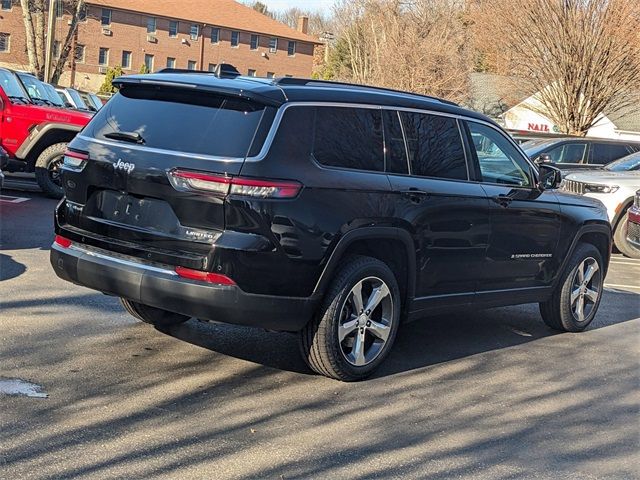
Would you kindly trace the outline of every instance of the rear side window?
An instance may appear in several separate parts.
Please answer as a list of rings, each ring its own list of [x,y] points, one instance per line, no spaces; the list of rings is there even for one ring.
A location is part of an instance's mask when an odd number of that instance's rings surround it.
[[[632,152],[623,144],[616,144],[594,143],[591,147],[589,164],[593,164],[604,165],[627,155]]]
[[[581,163],[586,149],[586,143],[567,143],[551,149],[545,152],[551,157],[552,162],[557,163]]]
[[[92,129],[91,134],[96,138],[114,141],[104,136],[115,131],[139,134],[144,140],[144,146],[166,150],[233,158],[244,158],[247,154],[262,118],[265,106],[245,100],[196,92],[158,87],[125,87],[102,108],[98,111],[90,125]],[[264,140],[263,135],[259,142],[258,150]]]
[[[456,120],[448,117],[418,113],[400,112],[407,141],[412,174],[417,176],[467,180],[468,176],[462,141]]]
[[[322,165],[352,169],[374,171],[384,171],[384,153],[382,127],[382,114],[380,110],[376,109],[341,107],[316,107],[315,133],[312,153],[315,159]]]

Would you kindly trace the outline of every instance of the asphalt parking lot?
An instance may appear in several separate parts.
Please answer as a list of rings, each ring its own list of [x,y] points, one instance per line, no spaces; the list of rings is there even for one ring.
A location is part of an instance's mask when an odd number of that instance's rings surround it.
[[[601,308],[591,328],[582,334],[556,334],[543,324],[534,305],[446,315],[402,326],[392,355],[374,378],[359,384],[344,384],[311,374],[299,356],[295,336],[193,320],[164,334],[129,317],[115,299],[57,280],[48,263],[48,249],[52,239],[52,210],[56,202],[37,193],[5,190],[0,200],[0,384],[11,379],[32,382],[39,397],[0,395],[0,478],[172,478],[189,479],[398,478],[551,479],[640,478],[640,261],[614,256]]]

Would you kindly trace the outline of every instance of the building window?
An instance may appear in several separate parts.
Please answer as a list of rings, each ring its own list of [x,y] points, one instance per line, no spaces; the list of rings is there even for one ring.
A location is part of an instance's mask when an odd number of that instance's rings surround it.
[[[208,67],[208,71],[211,72],[215,72],[217,65],[213,63],[209,63]]]
[[[195,24],[192,24],[190,28],[190,36],[191,40],[197,40],[199,36],[199,25]]]
[[[172,57],[168,57],[167,60],[166,64],[167,68],[175,68],[176,60],[176,59]]]
[[[55,16],[58,18],[62,18],[64,14],[64,4],[62,0],[56,0],[55,7]]]
[[[8,33],[0,33],[0,52],[9,52],[10,48],[10,34]]]
[[[296,41],[288,41],[288,56],[294,56],[296,52]]]
[[[145,54],[144,64],[148,72],[153,72],[154,68],[154,55],[149,54]]]
[[[156,33],[157,29],[157,22],[155,17],[148,17],[147,22],[147,32],[148,34],[152,34]]]
[[[196,70],[197,62],[193,60],[189,60],[187,66],[188,70]]]
[[[256,70],[254,69],[248,69],[248,76],[252,77],[256,77]]]
[[[215,43],[215,44],[219,43],[220,35],[220,28],[215,28],[215,27],[211,29],[211,43]]]
[[[178,35],[179,23],[178,21],[170,21],[169,24],[169,37],[175,38]]]
[[[273,72],[267,72],[267,78],[275,78],[275,73]]]
[[[57,40],[54,40],[53,49],[53,56],[54,58],[58,58],[60,54],[60,52],[61,42]]]
[[[131,68],[131,64],[132,52],[130,51],[123,51],[122,54],[122,68],[125,69],[129,69]]]
[[[100,47],[99,52],[99,57],[98,61],[99,65],[103,66],[108,65],[109,50],[108,48]]]
[[[85,4],[84,3],[80,10],[78,16],[78,20],[79,22],[83,22],[87,20],[87,5]]]
[[[239,43],[239,32],[237,31],[232,31],[231,34],[231,47],[238,47]]]
[[[271,37],[269,41],[269,52],[274,53],[278,52],[277,51],[278,42],[278,38],[274,37]]]
[[[250,47],[251,50],[257,50],[259,45],[259,36],[255,34],[252,34],[251,36]]]
[[[11,10],[12,8],[13,0],[2,0],[1,3],[1,9],[4,10]]]
[[[104,26],[110,26],[111,24],[112,10],[110,9],[104,9],[103,7],[101,15],[101,25]]]
[[[79,44],[77,45],[76,46],[75,55],[75,59],[76,63],[84,63],[85,59],[85,46],[80,44]]]

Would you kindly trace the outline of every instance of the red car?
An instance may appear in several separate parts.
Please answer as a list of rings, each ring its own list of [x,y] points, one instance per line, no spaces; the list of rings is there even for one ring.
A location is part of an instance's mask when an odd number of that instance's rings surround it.
[[[11,172],[21,171],[26,172],[35,172],[38,184],[47,195],[61,199],[63,193],[59,175],[66,146],[92,118],[91,114],[39,104],[35,104],[13,71],[0,67],[0,146],[7,151],[9,158],[6,171]]]

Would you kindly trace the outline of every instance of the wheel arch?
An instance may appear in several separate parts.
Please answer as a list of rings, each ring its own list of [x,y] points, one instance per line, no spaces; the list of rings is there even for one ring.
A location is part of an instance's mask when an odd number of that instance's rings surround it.
[[[615,216],[611,224],[612,226],[612,230],[616,231],[615,230],[622,219],[627,210],[633,205],[633,201],[634,198],[633,195],[620,204],[623,206],[617,211]]]
[[[314,289],[313,293],[323,295],[327,289],[335,273],[341,262],[347,255],[354,254],[364,255],[379,259],[388,265],[393,271],[401,290],[405,311],[414,297],[416,276],[416,259],[414,242],[409,232],[401,228],[393,227],[362,227],[350,231],[342,236],[330,254],[326,264]],[[400,251],[396,248],[389,247],[401,247]],[[403,272],[404,276],[398,274]]]
[[[29,169],[33,169],[37,159],[44,150],[50,146],[59,143],[67,143],[71,141],[82,128],[81,126],[57,123],[49,123],[36,126],[27,138],[16,152],[16,157],[27,162]]]

